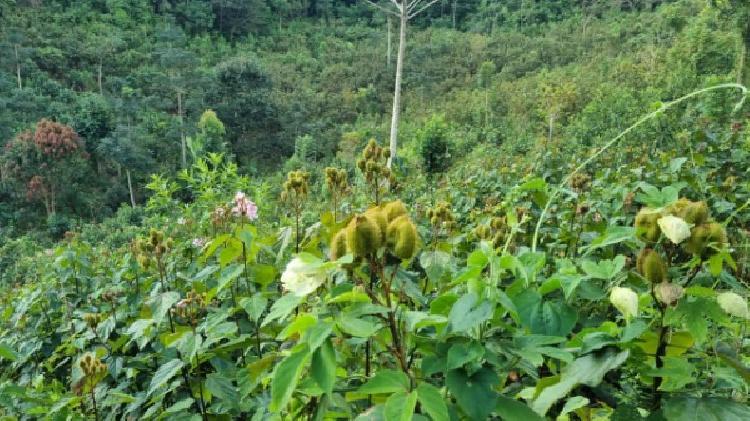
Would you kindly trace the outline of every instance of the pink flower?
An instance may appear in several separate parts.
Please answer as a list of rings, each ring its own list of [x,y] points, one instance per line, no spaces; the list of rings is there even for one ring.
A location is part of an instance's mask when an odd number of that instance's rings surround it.
[[[197,248],[202,248],[204,247],[206,243],[206,239],[201,237],[200,237],[192,240],[192,245]]]
[[[252,201],[247,199],[245,193],[241,192],[237,192],[235,196],[235,205],[232,209],[232,213],[236,216],[244,217],[251,221],[257,219],[257,205]]]

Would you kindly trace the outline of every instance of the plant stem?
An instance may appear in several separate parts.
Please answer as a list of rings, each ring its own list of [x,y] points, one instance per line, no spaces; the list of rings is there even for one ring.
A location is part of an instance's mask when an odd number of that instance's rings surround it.
[[[96,421],[99,421],[100,418],[99,417],[96,400],[95,395],[95,387],[92,386],[90,394],[91,394],[92,401],[95,418]]]

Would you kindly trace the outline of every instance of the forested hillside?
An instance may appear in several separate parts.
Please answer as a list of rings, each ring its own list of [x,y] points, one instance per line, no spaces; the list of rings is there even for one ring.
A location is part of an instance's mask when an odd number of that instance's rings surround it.
[[[136,419],[589,420],[749,419],[750,343],[747,332],[750,279],[750,103],[750,4],[744,0],[121,0],[84,1],[0,0],[0,419]]]

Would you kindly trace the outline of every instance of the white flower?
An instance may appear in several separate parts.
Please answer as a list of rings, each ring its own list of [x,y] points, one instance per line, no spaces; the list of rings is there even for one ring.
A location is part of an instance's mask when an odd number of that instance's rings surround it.
[[[181,217],[177,219],[177,224],[181,225],[185,225],[186,223],[186,219],[183,217]]]
[[[733,316],[747,319],[750,318],[747,301],[739,295],[733,292],[725,292],[717,295],[717,302],[725,312]]]
[[[290,261],[287,266],[281,277],[281,282],[284,289],[298,296],[305,296],[315,291],[321,285],[325,282],[327,276],[326,271],[318,267],[312,266],[306,263],[298,257]]]
[[[610,297],[610,301],[623,315],[628,320],[638,314],[638,294],[629,288],[619,287],[614,287],[611,292]]]
[[[686,221],[681,218],[669,215],[660,218],[657,222],[661,230],[670,241],[675,244],[678,244],[691,236],[691,232],[690,227]]]

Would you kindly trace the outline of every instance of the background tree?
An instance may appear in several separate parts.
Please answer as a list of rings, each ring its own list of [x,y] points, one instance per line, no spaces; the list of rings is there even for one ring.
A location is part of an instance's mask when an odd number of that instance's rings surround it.
[[[401,108],[401,88],[403,76],[404,62],[406,50],[406,45],[407,27],[408,21],[412,19],[434,4],[438,0],[427,0],[423,2],[422,0],[390,0],[390,5],[386,3],[383,5],[370,0],[364,0],[386,13],[393,15],[399,19],[399,48],[397,58],[396,74],[394,92],[391,122],[390,133],[390,157],[388,161],[388,167],[390,167],[397,154],[398,140],[398,127]]]
[[[293,144],[285,144],[277,142],[279,132],[281,128],[277,116],[277,111],[272,92],[272,81],[256,58],[242,55],[228,59],[218,64],[214,69],[215,84],[213,89],[208,95],[207,102],[213,106],[219,118],[225,125],[229,141],[239,162],[246,164],[265,162],[274,157],[291,155]]]
[[[181,148],[181,168],[187,168],[187,152],[186,134],[184,125],[186,98],[194,84],[192,80],[197,76],[194,71],[197,61],[196,56],[190,51],[185,48],[187,40],[183,31],[178,27],[170,25],[159,34],[159,45],[156,52],[161,67],[165,74],[165,84],[172,92],[176,101],[176,112]]]
[[[74,182],[77,178],[84,177],[88,167],[86,161],[88,157],[83,143],[78,135],[71,127],[42,118],[33,132],[27,131],[17,135],[5,149],[2,157],[4,172],[18,183],[25,186],[27,199],[42,199],[48,216],[55,214],[58,208],[58,199],[60,195],[77,195],[77,187]]]
[[[442,173],[451,166],[451,145],[449,139],[449,128],[443,116],[437,115],[433,115],[417,133],[417,139],[419,146],[419,152],[422,168],[429,178],[433,179],[437,175]]]
[[[106,157],[117,166],[117,174],[121,174],[120,168],[124,169],[131,207],[136,207],[137,205],[134,186],[131,171],[145,172],[154,167],[148,152],[143,146],[142,139],[146,136],[143,130],[140,126],[118,125],[107,137],[103,138],[97,146],[97,151],[102,157]]]

